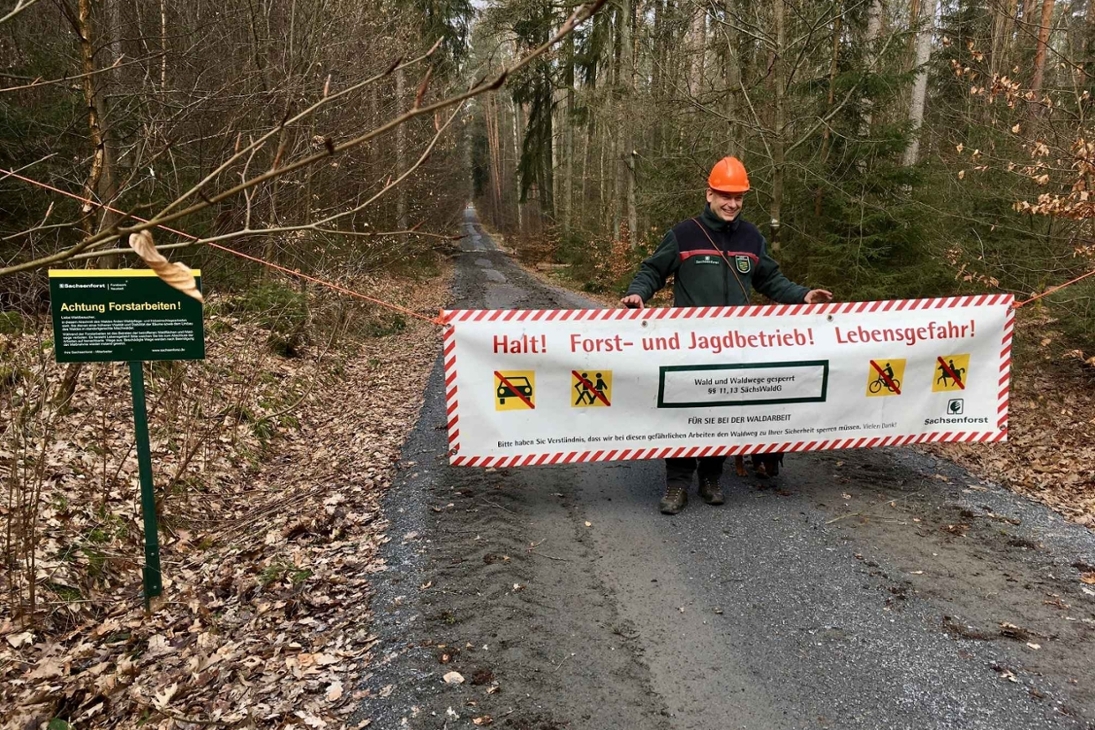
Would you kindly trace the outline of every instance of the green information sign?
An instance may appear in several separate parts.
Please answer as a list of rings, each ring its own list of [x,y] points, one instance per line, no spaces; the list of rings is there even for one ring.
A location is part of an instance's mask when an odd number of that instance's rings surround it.
[[[51,270],[49,274],[56,360],[60,362],[86,362],[184,360],[205,359],[202,303],[171,287],[150,270],[108,269],[104,270]],[[195,283],[201,291],[200,271],[194,270]]]
[[[99,362],[128,361],[130,370],[145,542],[145,563],[143,573],[145,605],[150,608],[152,599],[163,594],[152,462],[144,386],[143,361],[204,359],[205,353],[202,303],[168,285],[151,270],[109,269],[105,270],[53,270],[49,271],[55,354],[57,362]],[[194,270],[195,284],[201,290],[200,271]]]

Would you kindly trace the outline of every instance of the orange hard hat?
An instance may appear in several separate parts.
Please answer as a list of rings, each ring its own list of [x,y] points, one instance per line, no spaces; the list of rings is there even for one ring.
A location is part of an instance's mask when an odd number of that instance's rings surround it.
[[[729,156],[720,160],[713,166],[708,179],[708,186],[717,191],[727,193],[743,193],[749,191],[750,186],[747,174],[743,163],[735,157]]]

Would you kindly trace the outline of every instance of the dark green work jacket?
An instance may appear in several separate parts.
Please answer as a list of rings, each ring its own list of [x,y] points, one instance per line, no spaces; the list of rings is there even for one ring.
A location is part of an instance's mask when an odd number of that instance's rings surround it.
[[[783,275],[778,264],[766,253],[766,241],[754,225],[739,216],[729,223],[721,220],[707,206],[700,216],[680,222],[668,232],[656,251],[644,261],[626,293],[638,294],[645,302],[664,286],[670,276],[674,276],[674,306],[684,306],[747,305],[752,288],[778,303],[802,303],[809,288],[791,282]]]

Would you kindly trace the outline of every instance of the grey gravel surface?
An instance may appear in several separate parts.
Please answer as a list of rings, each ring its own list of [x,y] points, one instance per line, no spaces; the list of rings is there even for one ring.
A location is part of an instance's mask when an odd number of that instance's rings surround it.
[[[381,646],[356,719],[374,728],[455,728],[483,726],[552,730],[559,728],[910,728],[1095,728],[1095,595],[1078,577],[1095,564],[1095,536],[1043,507],[966,474],[952,464],[909,449],[789,455],[784,472],[773,482],[737,477],[728,463],[725,506],[709,507],[693,492],[683,513],[667,518],[655,508],[665,481],[661,462],[636,462],[490,471],[448,467],[440,362],[430,380],[420,421],[406,442],[398,478],[385,499],[390,541],[384,551],[388,569],[376,576],[372,610]],[[453,292],[453,306],[475,308],[589,307],[591,302],[528,276],[492,244],[469,208]],[[455,670],[464,683],[447,685],[442,677]]]

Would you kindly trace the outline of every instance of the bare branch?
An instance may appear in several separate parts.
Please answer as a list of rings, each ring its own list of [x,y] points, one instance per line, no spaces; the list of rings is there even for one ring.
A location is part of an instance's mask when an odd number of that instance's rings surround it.
[[[17,0],[15,7],[6,14],[0,17],[0,24],[4,23],[12,19],[38,2],[38,0]]]
[[[51,80],[43,80],[39,77],[34,79],[29,83],[18,86],[0,88],[0,93],[10,92],[68,83],[75,80],[113,71],[128,66],[141,63],[161,57],[165,54],[159,53],[151,56],[131,60],[125,63],[119,58],[110,66],[86,73],[73,75]],[[7,78],[27,79],[30,77],[18,77],[3,75]]]
[[[383,188],[364,202],[349,210],[307,224],[270,227],[258,229],[251,229],[248,224],[244,229],[206,238],[194,238],[187,242],[157,246],[158,250],[169,250],[205,244],[210,244],[242,237],[267,236],[305,231],[311,231],[342,235],[372,237],[385,234],[373,232],[357,232],[326,228],[325,226],[337,220],[357,213],[376,202],[380,198],[404,181],[426,161],[440,139],[459,114],[462,107],[458,107],[437,131],[414,164],[396,178],[387,180]],[[82,260],[103,255],[112,255],[130,252],[123,247],[75,255],[72,260]],[[414,229],[394,233],[424,235],[442,238],[453,238],[437,234],[419,234]],[[177,231],[171,231],[179,235],[188,235]],[[251,191],[244,191],[246,196]]]
[[[225,191],[209,196],[202,194],[202,187],[243,154],[251,152],[257,144],[264,142],[280,131],[280,127],[271,130],[225,162],[188,192],[147,221],[94,234],[72,247],[50,255],[0,269],[0,276],[39,268],[68,259],[85,251],[98,249],[128,235],[176,221],[267,182],[327,159],[333,154],[348,151],[386,134],[413,119],[455,106],[501,86],[510,74],[523,68],[547,52],[580,24],[594,15],[608,0],[594,0],[577,8],[551,38],[516,61],[510,68],[502,70],[495,79],[476,85],[464,92],[447,97],[434,103],[411,109],[366,133],[336,145],[333,153],[328,149],[315,153],[289,164],[255,176]],[[288,121],[292,123],[310,114],[330,100],[371,82],[367,80],[344,91],[321,100]],[[169,212],[187,198],[197,193],[202,199],[186,208]],[[374,200],[392,187],[389,185],[369,201]]]
[[[252,154],[260,148],[270,139],[281,132],[285,127],[290,126],[309,117],[322,107],[342,97],[367,87],[389,76],[396,71],[416,65],[429,58],[438,47],[436,43],[429,51],[404,63],[402,57],[398,58],[384,71],[361,81],[331,95],[325,95],[319,100],[292,117],[287,116],[280,124],[250,143],[246,148],[238,149],[226,160],[185,193],[166,207],[160,214],[167,213],[190,198],[198,194],[200,190],[244,156]]]

